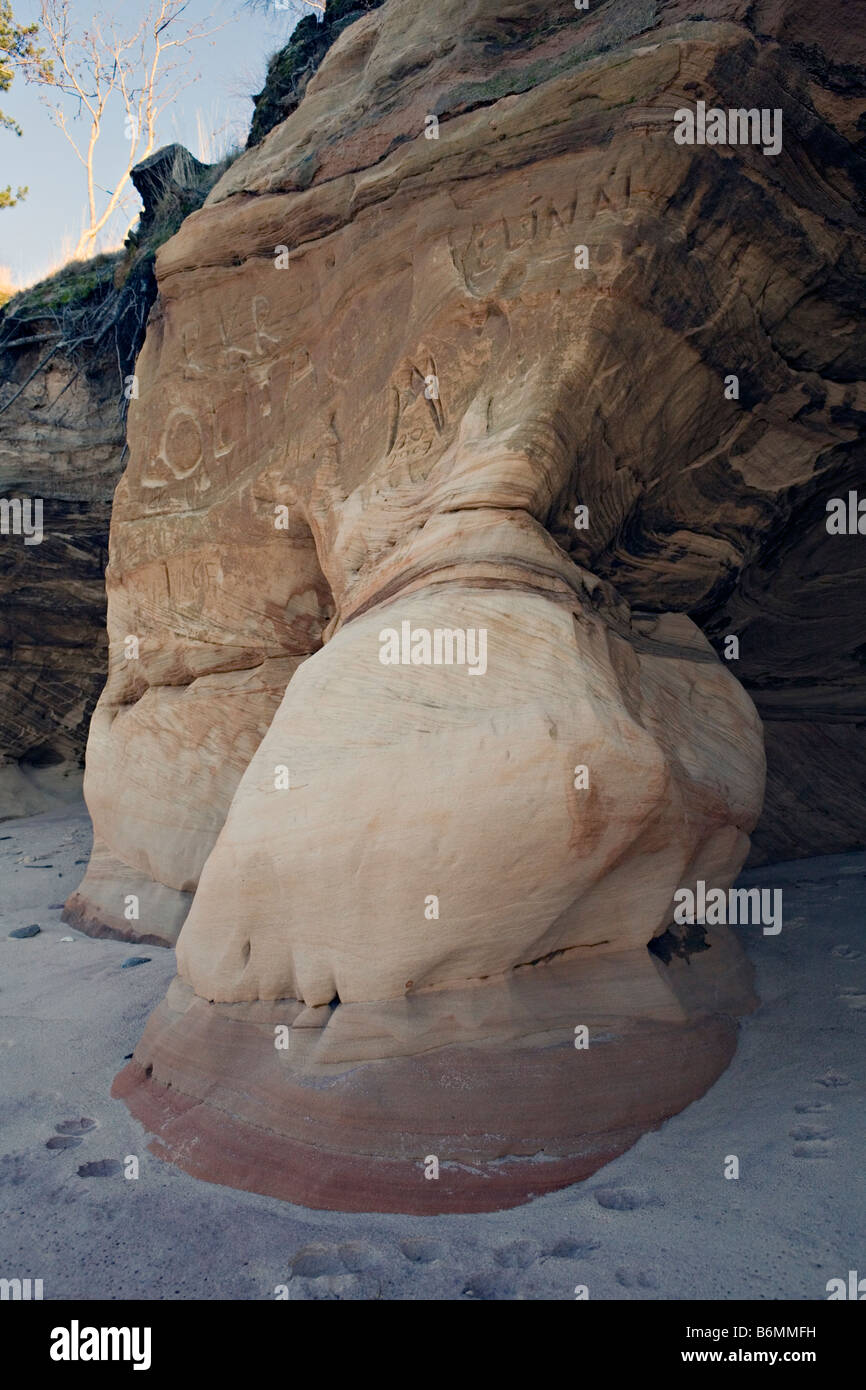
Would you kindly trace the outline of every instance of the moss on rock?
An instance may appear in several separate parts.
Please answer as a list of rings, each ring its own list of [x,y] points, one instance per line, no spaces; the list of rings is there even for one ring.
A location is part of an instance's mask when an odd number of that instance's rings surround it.
[[[369,11],[379,7],[384,0],[329,0],[324,18],[320,23],[313,14],[301,20],[293,31],[288,44],[270,59],[264,89],[253,98],[254,113],[247,142],[247,149],[259,144],[270,130],[287,118],[300,102],[307,84],[331,46],[342,31]]]

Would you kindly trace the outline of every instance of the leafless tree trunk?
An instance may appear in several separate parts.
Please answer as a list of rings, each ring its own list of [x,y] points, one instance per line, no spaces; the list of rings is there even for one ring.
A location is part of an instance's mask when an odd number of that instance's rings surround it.
[[[321,19],[324,15],[326,7],[326,0],[273,0],[274,8],[279,11],[285,12],[299,20],[307,15],[312,11]]]
[[[151,0],[135,30],[128,36],[119,31],[115,20],[95,14],[89,23],[78,23],[71,12],[70,0],[41,0],[40,36],[51,62],[51,71],[22,63],[25,78],[44,87],[43,97],[58,128],[62,131],[85,172],[87,194],[86,217],[74,254],[77,259],[94,255],[98,237],[117,211],[129,206],[129,176],[131,168],[154,151],[159,117],[191,79],[180,80],[188,67],[190,46],[217,31],[197,25],[183,29],[179,23],[190,0]],[[113,189],[100,187],[96,175],[96,154],[110,115],[121,110],[129,149],[125,165],[118,170]]]

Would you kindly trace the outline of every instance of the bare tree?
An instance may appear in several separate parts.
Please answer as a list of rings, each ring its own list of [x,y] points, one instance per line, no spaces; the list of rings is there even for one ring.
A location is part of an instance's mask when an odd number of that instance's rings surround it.
[[[197,25],[185,27],[180,23],[190,0],[151,0],[135,30],[128,36],[119,31],[114,20],[95,14],[87,27],[77,26],[71,14],[70,0],[41,0],[41,36],[51,60],[51,67],[25,59],[18,62],[28,81],[39,83],[55,124],[65,136],[85,171],[87,194],[86,219],[73,257],[90,257],[95,251],[100,234],[115,214],[129,208],[131,168],[155,150],[158,119],[192,78],[184,77],[190,61],[189,46],[217,31]],[[129,153],[111,189],[100,186],[96,174],[96,159],[110,101],[114,110],[120,102]],[[125,231],[135,220],[135,215],[126,222]]]
[[[297,21],[311,13],[315,13],[320,22],[324,17],[326,6],[326,0],[272,0],[275,9],[286,14]],[[271,0],[266,0],[258,7],[262,8],[268,8]]]

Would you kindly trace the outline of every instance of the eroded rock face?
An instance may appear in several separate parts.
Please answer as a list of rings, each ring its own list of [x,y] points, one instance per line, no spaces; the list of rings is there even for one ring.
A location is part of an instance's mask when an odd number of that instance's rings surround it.
[[[749,700],[683,618],[654,621],[623,638],[582,598],[566,591],[555,598],[514,577],[511,587],[477,588],[470,578],[402,593],[345,625],[297,674],[239,786],[178,945],[178,969],[202,998],[226,1001],[297,998],[309,1006],[400,998],[409,992],[492,977],[560,951],[640,949],[671,920],[673,890],[684,880],[734,877],[747,851],[746,834],[758,817],[763,780],[761,733]],[[381,666],[379,634],[407,623],[413,633],[460,629],[486,633],[486,670],[440,666]],[[275,787],[275,767],[290,770],[290,788]],[[342,830],[335,845],[328,832],[339,807]],[[579,765],[588,768],[588,788],[574,786]]]
[[[743,624],[741,667],[723,665],[686,614],[713,613],[721,636],[796,505],[846,477],[857,442],[863,331],[851,309],[863,268],[855,103],[802,47],[800,7],[718,4],[699,22],[675,4],[598,4],[590,15],[551,19],[546,3],[386,3],[341,34],[291,117],[237,163],[159,256],[160,302],[138,365],[143,394],[130,410],[130,463],[115,499],[108,580],[111,675],[92,726],[86,789],[101,852],[69,909],[77,920],[171,940],[198,885],[178,946],[179,977],[117,1087],[160,1136],[166,1153],[199,1174],[318,1204],[456,1209],[505,1204],[584,1174],[705,1088],[731,1055],[732,1017],[752,1002],[737,946],[721,932],[688,965],[651,958],[646,945],[670,923],[676,888],[733,881],[760,810],[765,769],[758,717],[732,671],[744,669],[751,625]],[[783,110],[784,151],[677,146],[672,113],[693,101]],[[485,636],[485,666],[425,664],[423,635],[446,631]],[[574,1028],[582,1023],[605,1034],[574,1086]],[[143,883],[138,917],[119,924],[132,873]],[[409,645],[409,663],[382,664],[393,633]],[[442,1180],[424,1182],[424,1154],[440,1157]]]
[[[53,319],[49,314],[16,324],[7,314],[3,322],[4,338],[22,345],[0,348],[0,479],[0,497],[26,502],[32,524],[40,507],[42,541],[9,531],[0,541],[0,818],[38,812],[67,784],[80,797],[81,766],[90,718],[104,680],[106,655],[104,571],[112,494],[121,472],[124,434],[116,360],[107,348],[84,363],[73,354],[57,353],[41,372],[37,368],[52,346]]]
[[[55,805],[57,796],[80,796],[81,770],[91,715],[106,676],[105,575],[112,496],[123,469],[126,399],[133,387],[131,376],[156,290],[152,250],[191,208],[200,206],[221,168],[202,165],[177,144],[162,148],[131,171],[143,204],[141,218],[124,251],[69,264],[54,276],[15,297],[0,315],[0,498],[27,508],[20,533],[0,514],[0,817],[31,814]]]

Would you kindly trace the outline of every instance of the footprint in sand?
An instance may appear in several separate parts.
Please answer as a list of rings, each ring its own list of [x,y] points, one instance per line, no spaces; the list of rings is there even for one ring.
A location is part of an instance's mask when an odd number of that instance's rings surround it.
[[[866,1012],[866,993],[855,987],[845,987],[839,991],[838,997],[844,1002],[849,1009],[856,1012]]]
[[[338,1251],[340,1259],[345,1270],[352,1274],[358,1274],[378,1267],[381,1261],[379,1253],[375,1248],[362,1241],[352,1241],[340,1245]]]
[[[813,1114],[828,1112],[832,1107],[829,1103],[818,1100],[795,1104],[794,1109],[795,1113],[802,1114]]]
[[[82,1136],[97,1127],[97,1122],[87,1116],[63,1121],[55,1125],[56,1133],[46,1141],[45,1147],[50,1150],[61,1150],[76,1147],[82,1142]]]
[[[289,1277],[292,1285],[292,1298],[308,1301],[356,1299],[364,1296],[364,1285],[357,1277],[378,1264],[378,1253],[363,1241],[342,1243],[338,1248],[332,1244],[316,1243],[305,1246],[292,1257]]]
[[[830,1068],[823,1074],[825,1075],[815,1078],[815,1082],[820,1085],[829,1089],[836,1089],[850,1085],[850,1078],[841,1073],[837,1072]]]
[[[658,1275],[651,1269],[616,1268],[615,1275],[617,1284],[625,1288],[657,1289],[659,1285]]]
[[[798,1141],[830,1140],[833,1136],[829,1130],[818,1124],[804,1123],[796,1126],[789,1132],[790,1136]]]
[[[308,1278],[314,1279],[327,1275],[344,1273],[344,1265],[335,1247],[331,1245],[319,1244],[312,1244],[302,1248],[291,1260],[291,1272],[293,1277]]]
[[[445,1252],[444,1244],[437,1240],[420,1237],[403,1239],[400,1243],[400,1248],[405,1258],[415,1263],[431,1263],[441,1258]]]
[[[861,958],[861,952],[853,948],[848,944],[841,944],[834,946],[831,950],[831,955],[836,958],[845,961],[853,961]]]
[[[617,1211],[628,1211],[650,1206],[658,1206],[663,1205],[660,1199],[647,1193],[642,1189],[624,1187],[620,1188],[605,1188],[597,1189],[594,1194],[597,1202],[605,1209]]]
[[[600,1248],[601,1242],[589,1239],[576,1239],[568,1237],[563,1237],[558,1240],[548,1249],[544,1251],[544,1257],[548,1258],[569,1259],[581,1258]]]
[[[80,1117],[80,1118],[65,1120],[55,1125],[56,1132],[61,1135],[81,1136],[97,1127],[97,1122],[89,1117]]]
[[[790,1136],[795,1142],[792,1148],[792,1155],[798,1158],[813,1159],[831,1157],[836,1146],[833,1133],[822,1123],[805,1122],[797,1125],[789,1131]]]
[[[97,1177],[109,1177],[114,1176],[122,1172],[122,1165],[117,1159],[101,1159],[81,1165],[77,1170],[77,1175],[84,1178]]]
[[[515,1286],[513,1282],[508,1276],[491,1271],[483,1271],[470,1276],[463,1288],[461,1296],[469,1300],[484,1301],[509,1300],[514,1296]]]
[[[518,1240],[501,1246],[494,1251],[494,1258],[497,1264],[506,1268],[526,1269],[539,1257],[539,1248],[532,1240]]]
[[[799,1158],[812,1159],[826,1158],[831,1156],[835,1145],[833,1140],[822,1140],[816,1139],[793,1144],[792,1156]]]
[[[22,1155],[0,1155],[0,1188],[7,1186],[18,1186],[26,1182],[30,1177],[30,1162]]]

